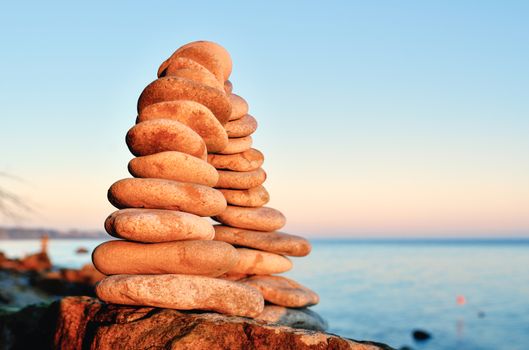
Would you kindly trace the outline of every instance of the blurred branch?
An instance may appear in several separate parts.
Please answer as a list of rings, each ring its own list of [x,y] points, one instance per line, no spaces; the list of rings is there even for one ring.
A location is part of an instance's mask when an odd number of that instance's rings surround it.
[[[0,214],[8,218],[16,220],[23,218],[27,212],[34,212],[30,205],[25,202],[21,197],[14,193],[5,189],[5,188],[0,186]],[[0,177],[7,178],[12,180],[23,181],[23,180],[15,176],[6,173],[0,172]]]

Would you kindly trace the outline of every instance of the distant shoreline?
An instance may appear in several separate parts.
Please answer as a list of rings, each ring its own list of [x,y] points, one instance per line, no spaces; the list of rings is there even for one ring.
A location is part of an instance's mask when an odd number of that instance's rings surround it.
[[[0,227],[0,240],[29,240],[40,239],[45,236],[52,240],[63,239],[104,239],[109,237],[106,232],[97,230],[78,230],[60,231],[55,229],[37,228],[9,227]]]
[[[113,237],[108,235],[105,237],[49,237],[49,239],[54,241],[63,240],[98,240],[111,239],[115,237]],[[40,237],[24,237],[10,238],[0,237],[0,242],[3,241],[25,241],[36,240],[40,240]]]
[[[529,245],[529,237],[525,238],[404,238],[325,238],[308,238],[310,242],[320,244],[379,244],[402,245],[491,245]],[[101,236],[75,236],[49,237],[51,241],[86,240],[107,240],[116,238],[105,234]],[[23,241],[40,240],[41,237],[0,237],[0,241]]]

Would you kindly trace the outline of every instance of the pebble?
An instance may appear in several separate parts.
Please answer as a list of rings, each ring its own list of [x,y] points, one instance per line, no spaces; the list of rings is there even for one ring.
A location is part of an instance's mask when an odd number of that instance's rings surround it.
[[[203,240],[184,241],[155,243],[142,243],[118,240],[104,242],[94,249],[92,259],[95,266],[100,272],[106,275],[123,274],[165,274],[169,273],[180,274],[200,275],[216,277],[221,275],[235,267],[238,262],[238,253],[234,247],[229,244],[222,242]]]
[[[252,116],[247,114],[242,117],[236,120],[230,121],[225,125],[226,131],[230,138],[239,137],[243,137],[248,136],[254,133],[258,126],[257,120]]]
[[[251,171],[256,170],[261,167],[264,162],[264,156],[261,152],[253,148],[248,150],[241,153],[227,155],[217,154],[207,154],[207,161],[217,169],[229,170],[242,172],[247,171]]]
[[[253,249],[241,248],[237,248],[238,256],[238,262],[227,272],[231,274],[246,274],[251,275],[255,274],[264,275],[282,273],[292,269],[292,262],[286,257],[276,254]]]
[[[328,326],[327,322],[317,313],[307,308],[298,308],[294,309],[273,305],[265,305],[263,312],[255,318],[258,320],[290,327],[295,328],[305,329],[319,331],[325,331]]]
[[[187,126],[180,122],[166,119],[158,119],[154,120],[148,120],[135,125],[128,132],[126,136],[126,142],[131,152],[136,156],[144,156],[166,151],[177,151],[191,155],[204,160],[207,159],[207,150],[205,142],[197,133]]]
[[[229,99],[232,107],[232,111],[229,119],[230,121],[239,119],[243,117],[247,114],[249,110],[249,106],[247,102],[240,96],[232,93],[229,95]]]
[[[256,187],[264,183],[267,177],[266,172],[261,168],[252,171],[242,172],[231,171],[227,170],[218,170],[218,174],[219,178],[217,183],[215,186],[216,188],[235,189],[247,189]]]
[[[262,186],[258,186],[250,189],[244,190],[222,189],[218,190],[224,195],[228,204],[237,206],[252,207],[259,207],[263,206],[269,202],[270,198],[269,194],[266,189]]]
[[[213,216],[214,220],[223,224],[234,227],[259,231],[275,231],[281,229],[286,223],[286,218],[281,212],[275,209],[266,207],[254,208],[237,207],[237,206],[228,205],[224,211],[217,215]]]
[[[137,110],[139,114],[143,109],[152,104],[166,101],[179,100],[191,100],[200,103],[208,108],[222,124],[227,123],[231,114],[231,105],[229,99],[223,91],[183,78],[177,77],[162,77],[152,82],[144,89],[139,98]]]
[[[226,147],[217,153],[224,154],[234,154],[243,152],[248,150],[252,148],[253,140],[251,136],[245,136],[247,137],[233,138],[228,138],[228,142]]]
[[[281,306],[297,308],[300,307],[304,307],[316,304],[319,302],[319,296],[314,292],[308,288],[288,278],[280,276],[254,276],[238,281],[251,286],[259,290],[263,295],[265,301]]]
[[[212,187],[217,184],[219,177],[217,170],[211,165],[205,161],[184,153],[176,151],[168,151],[134,158],[128,163],[128,170],[132,176],[142,178],[154,178],[199,184]]]
[[[215,215],[221,213],[226,207],[226,201],[221,192],[212,188],[202,185],[159,179],[150,179],[130,178],[120,180],[113,184],[108,191],[108,198],[111,203],[119,209],[130,208],[138,208],[159,209],[176,210],[186,212],[205,217]]]
[[[105,228],[108,233],[114,237],[126,239],[134,241],[150,243],[161,242],[187,240],[210,240],[214,238],[215,232],[210,222],[203,218],[192,214],[177,211],[154,209],[123,209],[110,214],[105,221]]]
[[[228,137],[226,131],[222,125],[208,108],[196,102],[188,100],[179,100],[175,101],[168,101],[157,103],[150,105],[141,111],[137,118],[138,123],[148,120],[161,119],[169,119],[178,121],[186,125],[202,137],[207,147],[208,152],[219,152],[226,148],[228,144]]]
[[[228,79],[231,74],[232,68],[232,60],[227,50],[221,46],[213,42],[207,41],[196,41],[187,44],[179,48],[172,54],[170,58],[163,63],[159,68],[159,72],[165,70],[164,67],[168,67],[172,65],[172,61],[174,58],[183,57],[191,59],[205,67],[221,82],[223,82]]]
[[[223,241],[233,245],[247,247],[284,255],[300,257],[308,255],[311,250],[311,245],[307,240],[301,237],[280,232],[265,232],[240,229],[232,227],[220,225],[214,225],[215,235],[215,240]]]

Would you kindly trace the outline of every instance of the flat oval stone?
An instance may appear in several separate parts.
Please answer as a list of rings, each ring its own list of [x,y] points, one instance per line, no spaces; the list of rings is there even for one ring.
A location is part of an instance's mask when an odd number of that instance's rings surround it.
[[[207,159],[207,150],[206,145],[201,137],[189,127],[178,121],[163,119],[158,119],[154,120],[147,120],[136,125],[129,130],[126,136],[126,142],[131,152],[136,156],[144,156],[166,151],[177,151],[189,154],[201,159]]]
[[[105,229],[111,235],[118,238],[147,243],[187,240],[210,240],[214,238],[215,232],[210,222],[203,218],[195,215],[183,212],[169,210],[151,209],[123,209],[110,214],[105,221]]]
[[[229,120],[231,121],[239,119],[243,117],[247,114],[249,110],[249,106],[247,102],[240,96],[232,93],[228,96],[232,107],[232,111]]]
[[[319,296],[314,292],[308,288],[288,278],[280,276],[253,276],[249,277],[239,282],[252,286],[262,292],[264,300],[274,304],[287,307],[304,307],[316,304],[319,302]]]
[[[253,274],[264,275],[282,273],[292,269],[292,262],[286,257],[276,254],[253,249],[241,248],[237,248],[238,256],[238,262],[229,270],[228,274],[242,274],[255,275]]]
[[[266,305],[263,311],[256,319],[258,320],[290,327],[304,329],[320,331],[325,331],[328,326],[326,321],[317,313],[307,308],[287,308],[282,306],[272,305]]]
[[[309,254],[311,250],[311,245],[307,240],[301,237],[280,232],[266,232],[241,229],[220,225],[214,225],[215,233],[215,240],[223,241],[236,246],[240,246],[252,248],[279,254],[284,255],[301,257]]]
[[[249,171],[256,170],[261,167],[264,161],[264,156],[261,152],[257,150],[252,148],[252,149],[240,153],[228,155],[216,154],[208,154],[207,158],[209,163],[217,169],[222,169],[236,171]]]
[[[105,275],[124,274],[162,274],[167,273],[201,275],[214,277],[219,276],[233,268],[238,260],[238,254],[235,248],[229,244],[223,242],[203,240],[182,241],[157,243],[143,243],[115,240],[102,243],[93,251],[92,258],[95,267]]]
[[[233,205],[247,207],[259,207],[263,206],[268,203],[270,198],[269,194],[266,189],[262,186],[258,186],[250,189],[244,190],[219,189],[226,199],[228,204]]]
[[[231,81],[230,80],[226,80],[224,83],[224,89],[226,93],[228,95],[232,93],[233,89],[233,85]]]
[[[182,211],[205,217],[215,215],[223,211],[226,207],[226,202],[224,197],[221,192],[212,188],[202,185],[159,179],[150,179],[131,178],[120,180],[113,184],[108,191],[108,199],[117,209],[132,208],[163,209]]]
[[[163,75],[164,71],[171,65],[174,58],[183,57],[191,59],[205,67],[216,76],[219,81],[223,82],[229,78],[232,70],[232,61],[230,56],[226,49],[215,43],[207,41],[196,41],[185,45],[176,50],[171,56],[170,58],[163,62],[158,71],[158,76]]]
[[[253,171],[241,172],[232,171],[224,170],[218,170],[219,179],[215,187],[217,188],[236,189],[247,189],[255,187],[260,185],[264,183],[267,177],[266,172],[261,168]]]
[[[216,153],[225,154],[232,154],[241,153],[248,150],[252,147],[253,140],[251,136],[245,136],[247,137],[235,138],[229,138],[228,141],[227,146],[221,151],[220,151]]]
[[[154,178],[199,184],[211,187],[217,184],[219,176],[217,170],[211,165],[205,161],[184,153],[175,151],[168,151],[134,158],[128,163],[128,169],[132,176],[142,178]]]
[[[186,68],[173,68],[171,65],[166,71],[165,76],[172,76],[179,77],[191,80],[219,90],[224,93],[224,87],[223,83],[219,82],[216,78],[210,71],[206,69],[202,70],[198,70]]]
[[[152,82],[144,89],[139,98],[137,110],[139,114],[143,109],[152,104],[166,101],[179,100],[191,100],[200,103],[208,108],[223,125],[228,121],[231,114],[231,104],[228,98],[224,92],[214,88],[184,78],[176,77],[162,77]]]
[[[266,207],[254,208],[248,208],[228,205],[226,209],[221,213],[213,217],[213,219],[220,223],[234,227],[252,230],[263,231],[275,231],[281,229],[286,223],[286,218],[281,212],[275,209]]]
[[[226,131],[222,125],[208,108],[196,102],[188,100],[178,100],[174,101],[167,101],[154,104],[148,106],[138,115],[137,120],[138,123],[149,120],[162,119],[169,119],[179,121],[190,128],[202,137],[207,147],[207,152],[216,152],[224,150],[228,144],[228,137]]]
[[[262,313],[264,305],[264,301],[260,292],[254,288],[246,285],[226,280],[200,276],[172,274],[165,275],[116,275],[105,278],[96,285],[96,294],[100,299],[109,303],[131,305],[148,306],[181,310],[206,310],[231,315],[250,317],[255,317]]]
[[[230,121],[226,123],[225,128],[227,133],[230,138],[241,137],[249,136],[255,132],[258,126],[257,120],[252,116],[247,114],[240,118],[236,120]]]

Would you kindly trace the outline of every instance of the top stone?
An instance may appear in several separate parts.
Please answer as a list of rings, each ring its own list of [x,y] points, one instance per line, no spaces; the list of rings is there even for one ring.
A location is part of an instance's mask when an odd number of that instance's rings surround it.
[[[196,41],[186,44],[178,49],[165,61],[160,65],[158,72],[159,77],[165,76],[167,72],[178,58],[186,58],[194,61],[209,70],[219,81],[223,83],[228,80],[232,70],[232,61],[228,51],[221,46],[213,42],[207,41]]]

